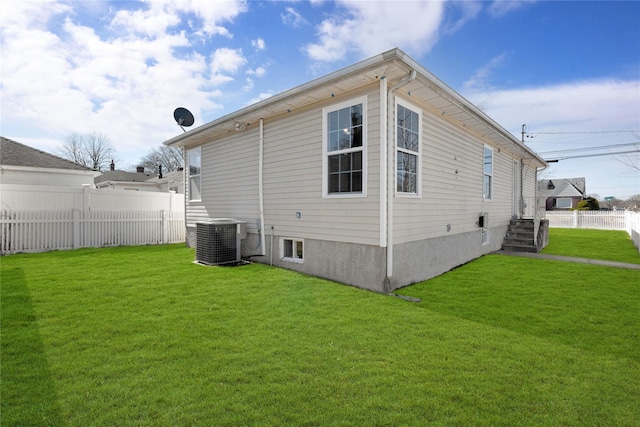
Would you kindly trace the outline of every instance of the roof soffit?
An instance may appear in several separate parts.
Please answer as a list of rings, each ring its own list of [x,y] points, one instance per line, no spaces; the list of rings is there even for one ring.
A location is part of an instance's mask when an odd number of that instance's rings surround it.
[[[536,166],[545,166],[544,160],[480,110],[400,50],[394,49],[274,96],[215,120],[165,142],[168,145],[184,146],[188,148],[210,142],[236,131],[235,123],[243,123],[251,126],[258,123],[260,119],[271,119],[328,99],[336,95],[346,93],[377,82],[386,77],[390,88],[414,69],[418,72],[416,79],[402,87],[402,91],[411,97],[415,97],[450,119],[473,132],[491,144],[512,153]]]

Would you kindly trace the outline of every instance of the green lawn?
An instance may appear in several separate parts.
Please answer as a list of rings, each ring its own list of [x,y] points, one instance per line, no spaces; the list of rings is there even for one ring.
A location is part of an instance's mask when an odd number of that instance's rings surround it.
[[[1,258],[1,425],[141,426],[212,425],[488,425],[576,426],[595,425],[638,426],[640,409],[640,271],[493,255],[485,256],[435,279],[397,291],[423,300],[418,304],[258,264],[235,267],[205,267],[193,264],[193,250],[174,245],[81,250],[5,257]]]
[[[542,252],[544,253],[567,256],[640,264],[640,252],[634,246],[632,241],[627,232],[623,231],[617,231],[581,229],[551,228],[549,231],[549,244]]]

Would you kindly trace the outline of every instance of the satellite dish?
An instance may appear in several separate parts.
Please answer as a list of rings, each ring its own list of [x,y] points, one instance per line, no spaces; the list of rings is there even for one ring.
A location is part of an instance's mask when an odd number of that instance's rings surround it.
[[[175,108],[174,114],[174,118],[179,126],[181,127],[184,132],[186,132],[183,126],[188,127],[194,125],[194,117],[190,111],[183,107]]]

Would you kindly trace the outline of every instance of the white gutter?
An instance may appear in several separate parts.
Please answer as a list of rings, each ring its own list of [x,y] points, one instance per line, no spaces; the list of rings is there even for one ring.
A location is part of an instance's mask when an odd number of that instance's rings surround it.
[[[409,75],[405,77],[394,86],[388,90],[387,99],[387,180],[386,208],[387,212],[386,216],[387,220],[387,236],[386,241],[387,245],[386,276],[386,282],[388,283],[393,275],[393,203],[395,191],[394,185],[395,181],[395,167],[394,121],[394,93],[403,86],[416,78],[416,70],[412,69]]]
[[[265,235],[264,230],[265,226],[264,219],[264,206],[263,183],[263,174],[264,152],[264,122],[263,118],[260,118],[259,127],[259,178],[258,188],[259,196],[259,207],[260,227],[259,231],[260,235],[261,257],[266,255],[265,240]]]

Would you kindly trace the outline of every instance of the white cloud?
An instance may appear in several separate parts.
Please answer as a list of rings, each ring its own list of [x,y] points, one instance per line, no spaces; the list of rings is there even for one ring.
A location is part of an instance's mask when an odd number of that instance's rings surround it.
[[[257,50],[263,50],[266,48],[265,41],[261,38],[257,38],[259,39],[253,40],[251,42],[252,46]]]
[[[245,91],[249,91],[253,89],[255,85],[254,80],[248,77],[245,80],[245,85],[243,86],[243,90]]]
[[[476,18],[482,9],[482,3],[479,1],[466,0],[461,2],[447,3],[448,10],[460,12],[460,16],[452,22],[446,22],[443,31],[446,34],[452,34],[464,27],[468,22]]]
[[[488,114],[509,129],[517,132],[523,122],[540,131],[545,130],[568,131],[588,131],[622,129],[640,129],[640,105],[637,100],[640,92],[640,81],[605,80],[584,81],[531,88],[522,88],[503,90],[472,91],[466,94],[467,98],[486,107]]]
[[[494,0],[489,7],[488,10],[491,15],[495,17],[501,17],[518,9],[532,3],[536,3],[536,0]]]
[[[304,50],[312,59],[320,61],[334,61],[342,59],[350,52],[362,56],[369,56],[396,47],[401,47],[411,54],[421,54],[429,51],[437,41],[439,28],[443,18],[444,2],[405,1],[401,2],[366,2],[340,1],[338,3],[341,13],[322,21],[317,30],[318,42],[307,45]]]
[[[222,26],[246,9],[246,2],[182,2],[154,0],[135,9],[115,11],[104,9],[97,15],[82,15],[79,11],[86,9],[82,4],[76,8],[74,3],[31,1],[24,0],[11,5],[11,14],[0,13],[2,24],[1,54],[2,70],[2,134],[20,136],[20,140],[35,141],[32,136],[41,135],[41,147],[49,149],[54,140],[63,141],[70,132],[100,132],[107,135],[124,163],[134,163],[149,150],[180,131],[172,117],[173,110],[180,106],[189,108],[196,118],[196,126],[221,109],[219,84],[231,78],[225,74],[239,72],[246,62],[241,51],[220,47],[208,58],[197,53],[192,45],[202,34],[230,36]],[[183,30],[188,18],[196,28],[190,34]],[[92,29],[82,20],[91,19]]]
[[[500,67],[507,57],[507,53],[503,53],[493,58],[486,64],[474,72],[474,73],[463,85],[464,90],[474,90],[487,89],[490,85],[490,80],[491,76],[496,69]]]
[[[266,69],[262,67],[258,67],[254,70],[247,70],[246,74],[247,73],[249,75],[253,75],[257,77],[261,77],[265,75],[266,71]]]
[[[543,158],[561,157],[557,150],[578,149],[634,142],[638,140],[634,132],[607,133],[606,131],[640,130],[640,104],[637,97],[640,92],[640,80],[602,80],[579,81],[539,87],[492,90],[476,90],[465,93],[465,97],[483,108],[488,115],[519,139],[522,124],[527,124],[527,132],[535,138],[526,138],[525,142],[537,152],[546,153]],[[590,157],[564,160],[552,164],[543,173],[544,178],[586,177],[587,182],[587,192],[607,196],[612,195],[625,199],[640,192],[640,173],[622,165],[612,157]],[[595,151],[581,151],[580,153],[593,154]],[[571,132],[571,134],[557,134],[557,132]]]
[[[208,1],[186,0],[154,0],[147,3],[148,9],[130,10],[123,9],[118,11],[113,21],[113,25],[119,25],[132,31],[152,36],[160,34],[182,22],[183,18],[191,14],[196,18],[189,20],[195,32],[205,36],[220,35],[230,37],[231,35],[228,29],[220,24],[230,22],[240,14],[247,11],[248,7],[246,1]]]
[[[272,91],[268,91],[270,92],[263,92],[261,93],[256,97],[250,100],[246,103],[246,106],[248,106],[256,103],[265,99],[267,99],[275,95]]]
[[[281,14],[282,21],[285,25],[289,25],[295,28],[299,28],[309,24],[307,20],[303,18],[301,14],[291,7],[288,7],[285,9],[286,13]]]
[[[215,74],[221,72],[235,72],[247,62],[242,53],[242,49],[219,48],[211,56],[211,72]]]

